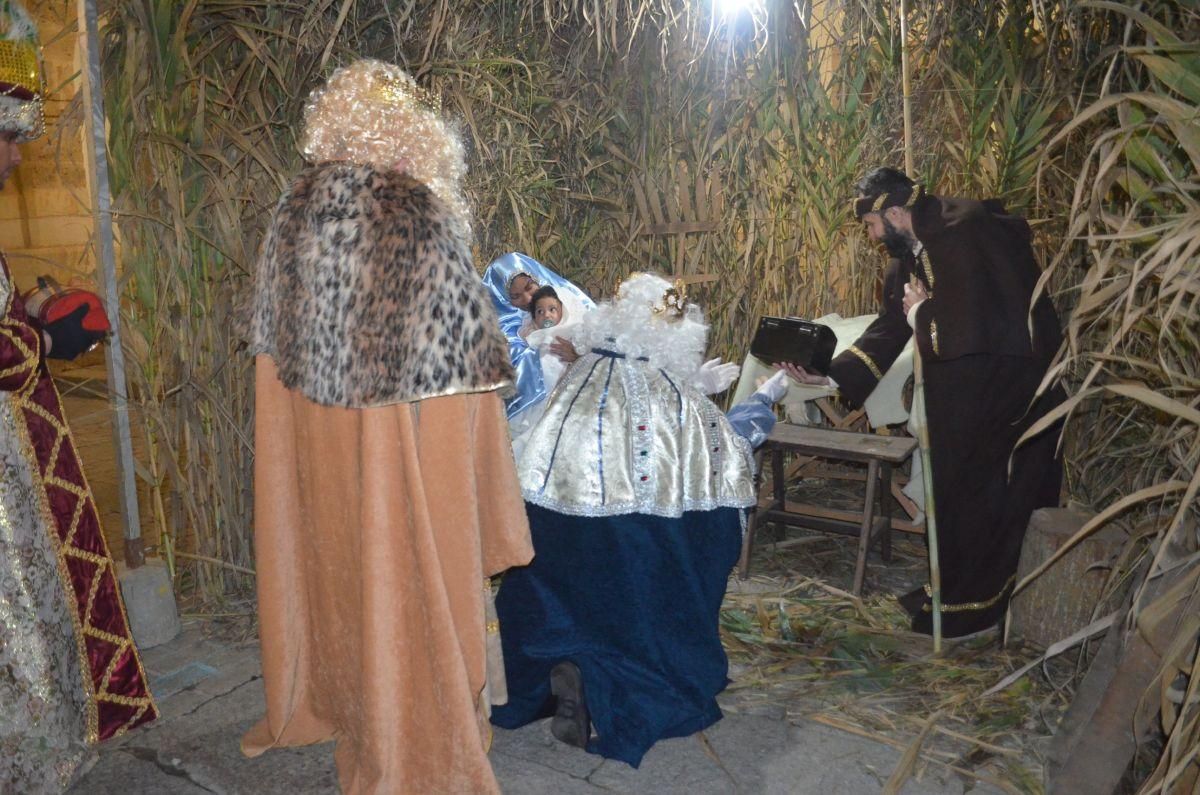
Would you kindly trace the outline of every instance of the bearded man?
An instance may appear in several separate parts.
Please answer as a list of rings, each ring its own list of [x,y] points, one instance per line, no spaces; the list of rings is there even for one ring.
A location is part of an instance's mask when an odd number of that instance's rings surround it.
[[[855,343],[833,361],[828,378],[786,367],[798,381],[834,385],[849,402],[862,404],[913,334],[922,363],[942,585],[943,633],[948,637],[960,637],[990,628],[1003,617],[1011,593],[1026,526],[1034,509],[1058,504],[1062,464],[1056,453],[1058,423],[1017,447],[1021,435],[1065,398],[1060,386],[1038,393],[1038,388],[1061,341],[1059,321],[1048,297],[1032,298],[1040,272],[1031,247],[1032,232],[1026,220],[1008,213],[999,201],[939,197],[928,193],[902,172],[881,166],[859,181],[855,210],[872,241],[883,244],[890,256],[885,273],[882,311]],[[932,611],[928,585],[899,597],[917,632],[932,632]]]

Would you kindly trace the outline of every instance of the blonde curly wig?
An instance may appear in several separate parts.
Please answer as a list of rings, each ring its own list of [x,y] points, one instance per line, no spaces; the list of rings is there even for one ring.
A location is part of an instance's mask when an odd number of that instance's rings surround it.
[[[335,70],[325,84],[312,91],[306,103],[300,151],[310,163],[345,160],[386,170],[403,162],[407,173],[427,186],[466,221],[467,209],[460,185],[466,171],[464,148],[458,135],[439,113],[432,98],[400,67],[373,59],[363,59]]]

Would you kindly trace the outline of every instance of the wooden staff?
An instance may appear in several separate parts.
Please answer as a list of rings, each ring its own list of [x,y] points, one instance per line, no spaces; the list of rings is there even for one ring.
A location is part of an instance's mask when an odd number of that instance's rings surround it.
[[[919,399],[922,415],[917,434],[922,465],[922,477],[925,499],[924,505],[930,575],[930,584],[932,607],[932,624],[935,655],[940,653],[942,644],[942,606],[940,570],[936,526],[930,442],[926,416],[921,353],[914,336],[913,366],[914,380],[914,410]],[[917,278],[912,276],[909,283],[916,286]]]

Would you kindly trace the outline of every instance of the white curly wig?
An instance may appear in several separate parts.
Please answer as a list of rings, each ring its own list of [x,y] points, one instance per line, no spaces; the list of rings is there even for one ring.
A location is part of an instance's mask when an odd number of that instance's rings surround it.
[[[708,329],[699,306],[691,303],[685,304],[680,313],[674,310],[667,297],[674,284],[663,277],[640,272],[621,283],[616,297],[584,315],[582,322],[566,335],[580,352],[596,348],[616,351],[631,358],[646,357],[652,367],[664,369],[679,378],[689,382],[702,362],[706,347]]]

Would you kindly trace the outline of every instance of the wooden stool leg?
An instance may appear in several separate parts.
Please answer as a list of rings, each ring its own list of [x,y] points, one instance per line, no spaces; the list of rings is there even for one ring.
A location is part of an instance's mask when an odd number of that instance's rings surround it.
[[[864,581],[867,553],[870,545],[878,479],[879,462],[871,459],[868,463],[868,470],[866,480],[866,492],[854,579],[852,593],[860,597]]]
[[[743,579],[748,577],[750,557],[752,551],[754,534],[758,520],[759,514],[758,510],[754,510],[749,516],[745,533],[742,544],[740,557],[737,565],[739,577]]]
[[[883,532],[881,544],[881,554],[884,562],[892,562],[892,523],[894,504],[891,489],[892,485],[893,469],[890,463],[885,462],[881,464],[880,475],[880,514],[887,522]]]
[[[739,577],[743,579],[748,577],[750,558],[752,551],[755,531],[759,522],[760,510],[756,504],[750,511],[742,544],[741,554],[737,565]],[[762,464],[765,450],[760,448],[754,455],[755,467],[754,478],[756,498],[759,492],[762,481]]]
[[[772,463],[773,495],[772,510],[786,510],[786,476],[784,449],[780,447],[771,449]],[[786,533],[786,525],[779,522],[774,522],[771,537],[773,541],[782,541]]]

